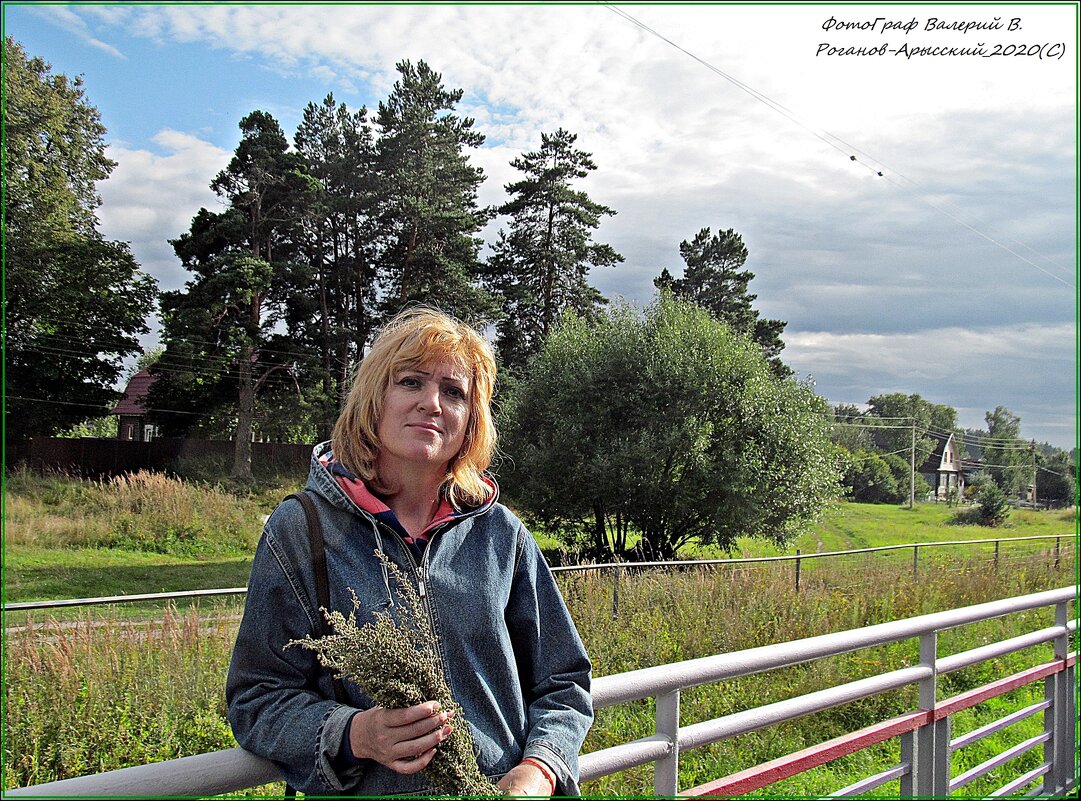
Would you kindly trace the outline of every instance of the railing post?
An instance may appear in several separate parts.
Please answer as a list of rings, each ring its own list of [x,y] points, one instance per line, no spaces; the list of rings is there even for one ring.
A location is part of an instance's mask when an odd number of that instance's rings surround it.
[[[678,690],[656,697],[656,730],[658,734],[668,739],[671,744],[669,754],[655,763],[654,793],[655,797],[672,797],[678,793],[680,691]]]
[[[1000,554],[1000,540],[995,540],[994,546],[994,569],[996,573],[999,570]]]
[[[937,734],[946,727],[939,727],[937,722],[932,722],[916,730],[915,752],[912,767],[915,796],[942,797],[948,794],[949,771],[948,766],[948,737],[944,743],[937,742]],[[932,674],[919,682],[919,707],[932,712],[936,706],[937,684],[937,631],[931,631],[920,636],[919,654],[920,664],[931,668]],[[940,767],[944,760],[947,765],[945,781],[946,789],[942,793],[941,782],[936,769]],[[946,759],[942,759],[938,752],[940,747],[945,751]]]
[[[951,753],[949,749],[949,745],[952,738],[952,718],[947,716],[933,723],[935,744],[934,788],[931,797],[938,798],[948,798],[950,794],[951,766]]]
[[[1076,768],[1077,740],[1076,722],[1078,718],[1077,701],[1078,688],[1076,672],[1076,666],[1072,665],[1061,674],[1066,702],[1064,713],[1061,717],[1062,723],[1062,730],[1066,735],[1062,750],[1066,760],[1063,764],[1063,773],[1066,792],[1075,791],[1078,776]]]
[[[801,553],[801,549],[796,549],[795,570],[795,589],[798,593],[800,589],[801,569],[801,561],[800,557]]]
[[[1044,732],[1051,737],[1043,744],[1043,753],[1044,761],[1050,765],[1048,772],[1044,774],[1043,781],[1042,794],[1052,796],[1058,795],[1059,780],[1058,776],[1061,765],[1058,754],[1060,728],[1056,720],[1059,716],[1057,690],[1061,674],[1054,674],[1044,678],[1044,696],[1049,705],[1044,712]]]
[[[618,617],[619,609],[619,577],[621,569],[618,565],[613,569],[612,602],[612,619],[614,620]]]
[[[1067,674],[1073,672],[1065,670],[1045,678],[1045,699],[1051,705],[1044,711],[1044,729],[1051,737],[1044,745],[1044,760],[1052,765],[1044,778],[1043,794],[1061,795],[1072,776],[1075,732],[1075,719],[1071,711],[1072,706],[1071,699],[1075,689]],[[1063,633],[1054,639],[1054,659],[1065,661],[1068,654],[1069,638],[1066,627],[1069,618],[1067,603],[1058,603],[1055,608],[1055,625],[1062,628]]]
[[[1055,570],[1060,569],[1060,561],[1061,539],[1059,536],[1055,541],[1055,553],[1054,566]]]
[[[902,764],[907,764],[909,770],[900,777],[900,795],[902,799],[915,797],[917,793],[915,785],[917,774],[917,761],[918,735],[919,728],[902,733],[899,738]]]
[[[914,544],[913,549],[913,559],[912,566],[913,580],[914,584],[918,582],[918,558],[919,546]]]

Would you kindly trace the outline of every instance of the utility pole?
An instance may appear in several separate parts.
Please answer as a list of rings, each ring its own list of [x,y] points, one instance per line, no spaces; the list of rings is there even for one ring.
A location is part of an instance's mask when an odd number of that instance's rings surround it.
[[[1036,488],[1037,472],[1036,449],[1036,444],[1034,438],[1031,442],[1032,466],[1032,499],[1033,509],[1037,508],[1037,493]]]
[[[911,461],[910,484],[910,495],[909,506],[910,510],[914,508],[915,474],[916,469],[915,458],[915,450],[916,434],[915,436],[916,422],[913,417],[911,425]]]

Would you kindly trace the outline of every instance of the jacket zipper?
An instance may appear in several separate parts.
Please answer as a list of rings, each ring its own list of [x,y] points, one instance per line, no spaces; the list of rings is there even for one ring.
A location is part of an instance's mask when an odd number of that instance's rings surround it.
[[[424,609],[435,644],[435,649],[443,669],[444,675],[447,676],[447,664],[435,624],[426,588],[426,581],[428,570],[428,559],[431,542],[426,546],[420,564],[418,564],[413,554],[412,550],[397,531],[377,520],[376,524],[395,537],[406,555],[417,581],[418,596]],[[433,534],[437,533],[438,529]]]

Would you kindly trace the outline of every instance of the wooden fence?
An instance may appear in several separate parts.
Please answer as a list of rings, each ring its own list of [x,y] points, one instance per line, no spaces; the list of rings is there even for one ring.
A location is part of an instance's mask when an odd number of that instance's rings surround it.
[[[96,438],[41,438],[7,441],[7,463],[9,467],[22,465],[35,472],[53,470],[93,478],[117,475],[142,469],[175,472],[186,461],[219,461],[227,467],[231,465],[235,446],[234,441],[163,438],[143,442]],[[307,472],[313,446],[309,444],[264,443],[253,442],[252,447],[252,463],[255,470],[296,470],[303,474]]]

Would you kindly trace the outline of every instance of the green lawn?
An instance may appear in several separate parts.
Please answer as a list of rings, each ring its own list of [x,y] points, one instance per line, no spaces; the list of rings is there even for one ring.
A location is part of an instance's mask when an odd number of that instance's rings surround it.
[[[239,500],[231,525],[243,530],[233,538],[246,543],[199,552],[157,553],[129,548],[82,544],[75,538],[56,533],[58,510],[34,503],[29,510],[16,507],[27,529],[34,529],[33,512],[42,513],[53,542],[39,544],[32,533],[5,539],[3,575],[4,601],[11,602],[163,592],[245,586],[250,568],[250,558],[266,506]],[[904,506],[840,503],[833,505],[814,528],[783,548],[763,540],[747,538],[738,539],[730,554],[732,558],[803,554],[913,543],[997,539],[1076,533],[1076,511],[1013,510],[1006,525],[999,528],[951,524],[956,511],[941,504],[921,504],[911,510]],[[1002,546],[1002,559],[1054,549],[1053,540]],[[715,547],[690,548],[684,555],[688,558],[729,558],[729,554]],[[990,558],[993,544],[940,549],[942,553],[979,552]],[[539,532],[537,538],[543,550],[554,554],[560,542],[549,533]],[[911,559],[911,551],[896,552],[896,556],[858,557]],[[927,549],[920,558],[927,558],[933,550]],[[80,531],[97,523],[83,523]]]
[[[16,547],[7,552],[4,574],[6,602],[91,597],[237,587],[246,586],[251,564],[250,556],[221,557],[209,560],[187,559],[161,554],[98,548],[63,550]]]

